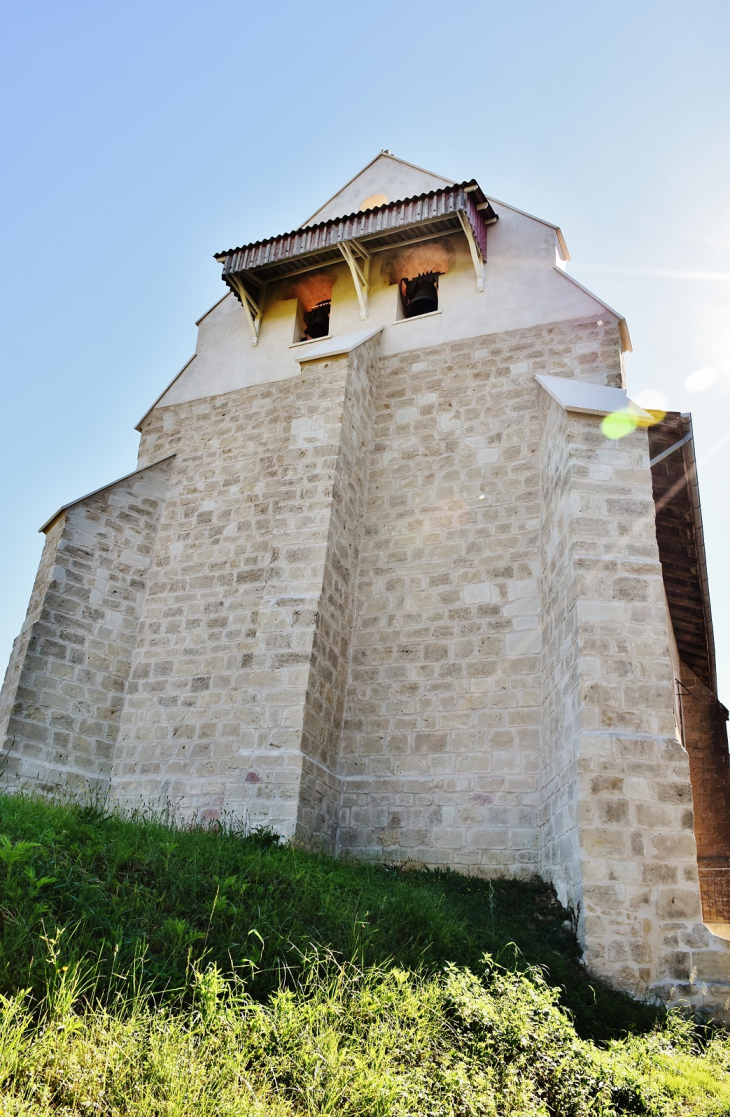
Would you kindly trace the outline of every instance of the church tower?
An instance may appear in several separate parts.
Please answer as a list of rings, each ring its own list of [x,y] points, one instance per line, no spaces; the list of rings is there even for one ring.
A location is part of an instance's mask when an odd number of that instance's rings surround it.
[[[14,647],[0,702],[4,787],[103,794],[120,807],[171,805],[183,818],[235,818],[342,853],[448,867],[485,876],[543,877],[575,913],[588,966],[621,987],[721,1009],[730,994],[730,790],[725,708],[719,703],[691,419],[645,411],[627,396],[622,354],[631,347],[625,319],[569,276],[567,247],[559,228],[486,195],[477,181],[455,183],[382,152],[298,229],[218,253],[226,295],[199,320],[197,351],[141,420],[136,472],[59,509],[43,527],[46,543],[25,623]]]

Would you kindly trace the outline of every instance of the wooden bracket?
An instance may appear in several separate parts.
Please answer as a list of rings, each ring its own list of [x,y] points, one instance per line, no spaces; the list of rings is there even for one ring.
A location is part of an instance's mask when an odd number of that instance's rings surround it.
[[[235,274],[230,274],[228,279],[239,298],[247,319],[251,334],[251,341],[253,346],[258,345],[260,326],[262,317],[263,287],[259,296],[259,302],[257,303],[245,286],[239,276]]]
[[[339,241],[339,247],[342,254],[349,267],[360,306],[360,317],[364,320],[367,316],[368,293],[369,287],[370,254],[357,240]]]
[[[484,289],[484,262],[480,251],[475,239],[471,226],[467,217],[463,210],[458,210],[457,212],[469,245],[472,261],[476,275],[477,285],[477,290],[481,293]]]

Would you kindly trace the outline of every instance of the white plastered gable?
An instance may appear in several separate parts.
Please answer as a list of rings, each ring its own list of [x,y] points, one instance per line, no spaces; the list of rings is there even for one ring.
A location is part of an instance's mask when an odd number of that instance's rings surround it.
[[[397,158],[387,151],[383,151],[364,168],[316,212],[301,223],[303,227],[358,212],[365,200],[382,194],[390,202],[414,196],[453,185],[453,181]]]

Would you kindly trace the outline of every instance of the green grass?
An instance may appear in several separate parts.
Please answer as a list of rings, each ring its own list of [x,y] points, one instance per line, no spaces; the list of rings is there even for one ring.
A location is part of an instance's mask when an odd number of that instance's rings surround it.
[[[730,1115],[730,1042],[716,1034],[613,991],[585,974],[565,913],[544,884],[481,881],[450,874],[354,863],[279,844],[269,835],[175,827],[154,819],[126,819],[95,809],[4,795],[0,801],[0,1114],[219,1115],[237,1114],[444,1115],[683,1114]]]
[[[16,843],[33,843],[0,853],[3,925],[0,943],[0,992],[27,988],[42,997],[48,978],[48,948],[40,948],[41,937],[65,929],[56,949],[66,964],[92,964],[103,987],[114,984],[113,973],[135,970],[153,991],[182,989],[192,964],[216,964],[223,974],[244,976],[249,994],[259,1001],[296,976],[302,956],[318,946],[365,967],[385,964],[437,973],[446,962],[477,968],[485,951],[506,964],[542,965],[550,982],[561,987],[562,1003],[572,1011],[580,1034],[599,1040],[652,1026],[657,1009],[637,1003],[590,979],[580,964],[574,935],[564,925],[569,917],[545,885],[504,881],[485,882],[451,873],[408,871],[331,858],[277,842],[266,834],[248,836],[211,829],[176,829],[154,820],[131,821],[88,807],[53,805],[36,798],[0,796],[0,832]]]

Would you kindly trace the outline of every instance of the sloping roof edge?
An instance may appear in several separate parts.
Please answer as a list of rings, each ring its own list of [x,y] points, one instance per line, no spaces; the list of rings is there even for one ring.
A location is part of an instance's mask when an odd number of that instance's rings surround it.
[[[368,164],[363,167],[345,183],[329,198],[323,203],[302,223],[301,228],[306,228],[308,224],[321,210],[325,208],[341,193],[380,158],[384,156],[418,171],[439,179],[453,186],[455,181],[402,159],[386,149],[382,149]]]
[[[632,352],[633,350],[627,323],[625,317],[614,309],[602,299],[561,268],[555,266],[554,270],[565,279],[578,288],[602,306],[612,315],[617,319],[622,352]]]
[[[508,203],[498,200],[490,195],[489,199],[492,204],[502,206],[530,219],[542,224],[554,230],[558,240],[562,256],[565,261],[569,261],[571,259],[564,236],[560,227],[554,223],[538,217],[530,213]]]
[[[652,415],[630,399],[625,389],[572,378],[541,374],[536,374],[535,379],[564,410],[599,416],[604,416],[617,411],[630,411],[640,422],[649,424],[654,421]]]
[[[158,396],[139,420],[134,429],[141,432],[141,427],[143,422],[157,405],[167,392],[176,382],[195,359],[198,353],[192,355],[186,363],[167,385]],[[219,302],[222,302],[230,292],[227,292]]]
[[[39,533],[46,533],[59,517],[61,515],[82,502],[111,488],[127,480],[174,458],[177,455],[173,453],[165,457],[131,472],[76,499],[63,505],[38,529]]]
[[[201,315],[195,322],[196,327],[200,325],[201,323],[220,303],[232,293],[228,291]]]

